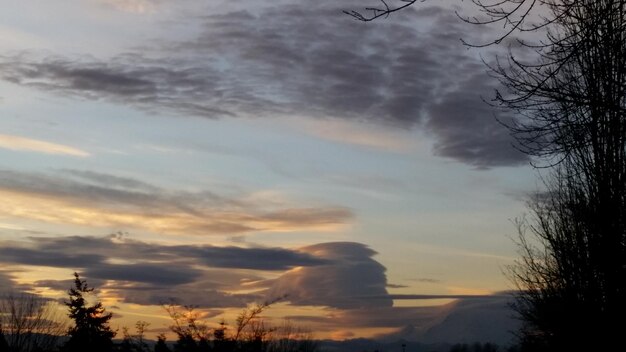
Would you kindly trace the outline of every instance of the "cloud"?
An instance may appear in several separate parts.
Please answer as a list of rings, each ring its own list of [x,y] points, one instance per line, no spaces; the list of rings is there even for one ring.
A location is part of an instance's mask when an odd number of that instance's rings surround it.
[[[406,153],[416,149],[417,141],[396,129],[381,129],[379,126],[368,123],[355,124],[340,120],[318,119],[310,119],[299,123],[306,133],[320,139],[326,140],[342,144],[363,147],[370,149],[398,153]]]
[[[352,329],[370,329],[374,328],[397,329],[410,325],[410,334],[407,329],[404,336],[434,339],[457,332],[461,322],[478,312],[480,317],[488,318],[463,336],[480,336],[490,326],[489,321],[500,323],[507,322],[502,303],[511,297],[504,294],[477,297],[464,295],[397,295],[386,292],[387,282],[384,266],[373,258],[376,252],[363,244],[350,242],[322,243],[293,249],[274,248],[219,247],[204,245],[167,245],[133,240],[120,234],[103,237],[72,236],[68,237],[32,237],[24,241],[0,243],[0,263],[24,271],[31,265],[68,269],[68,280],[43,279],[22,287],[36,292],[65,291],[72,286],[71,271],[79,271],[92,287],[98,287],[101,297],[141,305],[159,305],[173,300],[181,304],[193,304],[202,309],[216,309],[241,308],[252,302],[260,302],[288,294],[285,300],[289,305],[306,308],[317,307],[314,317],[303,314],[285,317],[320,331],[337,331],[348,326]],[[458,299],[457,301],[438,306],[396,307],[391,304],[394,299],[428,299],[432,298]],[[0,283],[5,287],[18,287],[12,276],[0,270]]]
[[[380,307],[391,307],[391,299],[387,298],[385,268],[371,257],[376,253],[363,244],[348,242],[335,242],[318,244],[295,249],[273,248],[218,247],[206,245],[162,245],[129,239],[121,235],[112,235],[107,237],[31,237],[28,241],[16,242],[6,242],[0,245],[0,262],[10,265],[44,266],[69,269],[77,271],[90,280],[94,279],[103,284],[104,289],[128,302],[143,304],[158,304],[172,297],[208,307],[221,307],[230,304],[240,306],[253,300],[259,301],[288,295],[288,301],[294,305],[312,305],[344,309],[356,309],[370,306],[372,296],[377,299],[376,305]],[[41,280],[36,284],[55,289],[67,284],[67,280]],[[275,271],[274,278],[267,278],[267,271]]]
[[[17,283],[14,273],[10,273],[6,270],[0,270],[0,297],[1,297],[7,294],[14,294],[22,292],[26,292],[26,291],[31,288],[26,285]]]
[[[445,94],[439,102],[429,107],[429,113],[431,117],[427,123],[426,128],[438,136],[434,146],[435,154],[457,160],[474,166],[478,168],[486,168],[498,166],[510,166],[526,164],[530,161],[527,155],[514,148],[515,142],[508,130],[496,120],[496,112],[480,99],[490,96],[494,90],[493,84],[485,80],[483,76],[477,74],[460,83],[457,90]],[[512,115],[500,112],[497,118],[502,122],[506,123],[511,121]]]
[[[125,12],[141,14],[148,13],[155,11],[157,5],[162,2],[158,0],[94,0],[103,5],[108,6],[116,10]]]
[[[106,259],[102,256],[91,254],[83,254],[55,252],[44,252],[22,247],[9,245],[0,247],[0,262],[25,265],[58,267],[69,268],[74,268],[85,267],[101,263]]]
[[[493,111],[484,104],[477,93],[491,96],[489,78],[475,58],[462,49],[458,38],[479,43],[487,28],[463,24],[450,9],[428,6],[419,6],[400,13],[391,20],[366,24],[355,21],[341,13],[342,8],[331,0],[305,4],[275,4],[188,18],[201,29],[196,36],[138,52],[129,52],[105,61],[87,57],[48,56],[44,57],[26,53],[0,58],[0,76],[5,80],[67,96],[102,100],[129,105],[154,113],[198,116],[207,118],[289,116],[375,122],[383,128],[424,128],[435,139],[435,154],[481,168],[522,164],[527,158],[509,147],[513,140],[493,117]],[[403,150],[405,146],[384,138],[373,138],[371,133],[342,131],[329,134],[326,138],[370,147]]]
[[[17,151],[24,151],[58,155],[66,155],[78,157],[87,157],[91,155],[88,152],[72,147],[60,144],[12,135],[0,134],[0,148],[2,148]]]
[[[344,328],[348,326],[354,329],[385,328],[398,329],[409,324],[413,326],[418,331],[422,333],[444,319],[449,313],[453,305],[410,307],[379,307],[373,304],[366,307],[347,309],[326,309],[324,315],[320,316],[319,315],[313,316],[299,315],[289,316],[289,318],[307,325],[313,326],[322,331],[333,331]]]
[[[290,268],[325,264],[327,260],[304,252],[280,248],[221,247],[206,245],[160,245],[129,239],[121,235],[113,235],[105,237],[75,236],[57,237],[30,237],[30,241],[22,243],[7,242],[0,244],[1,262],[26,265],[45,265],[55,267],[93,268],[106,266],[108,270],[95,272],[97,277],[110,277],[124,275],[125,269],[129,276],[134,276],[134,271],[158,271],[158,268],[146,263],[169,263],[163,274],[176,274],[177,265],[199,265],[208,268],[248,269],[259,270],[285,270]],[[116,259],[138,265],[133,267],[113,263]],[[198,272],[187,266],[184,270],[190,271],[192,277]]]
[[[350,242],[336,242],[319,244],[302,248],[299,250],[319,258],[326,259],[328,263],[314,266],[294,268],[271,282],[271,286],[267,295],[277,297],[285,295],[292,304],[301,305],[319,305],[343,309],[365,307],[372,304],[367,298],[371,296],[382,297],[376,302],[377,306],[391,306],[392,301],[384,298],[388,295],[386,288],[387,284],[384,266],[371,257],[377,253],[362,244]]]
[[[195,304],[204,307],[242,307],[251,302],[264,300],[263,288],[256,289],[257,293],[252,292],[246,283],[264,281],[268,271],[280,272],[295,267],[304,267],[324,264],[328,261],[302,251],[282,248],[264,248],[218,247],[206,245],[163,245],[132,240],[120,235],[112,235],[105,237],[71,236],[67,237],[32,237],[22,242],[5,242],[0,244],[0,263],[12,266],[42,266],[58,268],[68,268],[68,277],[72,271],[80,272],[91,284],[99,287],[110,295],[129,303],[157,305],[174,298],[184,304]],[[47,279],[34,282],[35,287],[65,291],[72,283],[68,280]]]
[[[0,208],[7,215],[55,223],[109,227],[113,226],[128,229],[139,228],[162,233],[192,235],[227,234],[231,235],[265,231],[293,231],[306,230],[333,231],[350,221],[354,215],[349,209],[341,207],[304,207],[291,204],[272,204],[263,199],[253,199],[245,195],[233,196],[222,195],[209,191],[190,192],[166,190],[137,180],[86,171],[62,170],[61,175],[0,170],[0,192],[5,200]]]
[[[201,276],[201,271],[187,265],[168,265],[148,263],[139,263],[135,264],[118,264],[102,265],[87,269],[84,274],[88,277],[117,281],[128,281],[138,283],[146,283],[156,285],[161,285],[167,287],[180,285],[193,282]]]
[[[520,322],[511,308],[513,297],[510,293],[504,293],[489,299],[466,298],[452,303],[452,308],[443,321],[427,330],[422,337],[423,341],[429,343],[472,343],[477,341],[490,342],[505,346],[511,344],[515,338],[514,332],[519,330]]]

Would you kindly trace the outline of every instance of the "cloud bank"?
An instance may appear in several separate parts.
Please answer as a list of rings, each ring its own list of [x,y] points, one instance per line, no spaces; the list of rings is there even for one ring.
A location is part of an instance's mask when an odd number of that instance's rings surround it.
[[[261,302],[283,297],[285,303],[295,307],[317,307],[315,315],[302,314],[286,316],[296,322],[314,327],[320,331],[333,331],[347,327],[354,329],[385,328],[399,330],[410,325],[410,332],[403,332],[406,338],[435,340],[453,333],[463,319],[476,315],[507,322],[501,303],[509,298],[503,295],[477,297],[439,295],[438,296],[389,294],[385,267],[374,259],[376,252],[365,245],[353,242],[337,242],[323,243],[292,249],[272,247],[221,247],[205,245],[167,245],[134,240],[123,235],[117,234],[104,237],[73,236],[69,237],[32,237],[24,241],[10,242],[6,241],[0,244],[0,263],[15,270],[31,270],[39,266],[67,269],[69,278],[72,271],[78,271],[91,285],[101,289],[101,295],[128,303],[143,305],[159,305],[173,300],[182,304],[193,304],[207,311],[241,308],[252,302]],[[64,291],[72,285],[72,280],[41,280],[28,284],[18,285],[10,275],[0,271],[0,281],[4,286],[36,291],[43,289]],[[440,306],[398,307],[393,305],[393,300],[406,299],[456,298],[460,301]],[[481,333],[491,325],[486,323],[466,334],[470,337]]]
[[[6,81],[48,91],[65,96],[107,101],[132,106],[149,112],[210,118],[292,116],[341,119],[349,121],[372,121],[387,127],[424,129],[435,141],[434,154],[482,168],[527,163],[527,157],[510,146],[514,141],[493,116],[497,113],[481,102],[481,96],[491,97],[494,85],[477,59],[468,55],[459,43],[461,37],[470,41],[479,41],[487,29],[477,26],[467,27],[448,9],[424,5],[402,12],[391,20],[365,24],[344,16],[335,2],[322,1],[313,3],[269,5],[187,18],[200,28],[196,35],[146,50],[121,54],[108,60],[85,57],[56,56],[27,53],[0,57],[0,77]]]

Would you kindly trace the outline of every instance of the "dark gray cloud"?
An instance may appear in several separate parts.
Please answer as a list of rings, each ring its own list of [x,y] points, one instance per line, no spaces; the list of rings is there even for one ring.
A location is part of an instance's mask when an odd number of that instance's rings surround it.
[[[227,292],[241,290],[250,282],[259,282],[264,280],[259,271],[281,271],[296,267],[303,267],[327,264],[330,259],[319,257],[304,251],[275,248],[255,248],[217,247],[205,245],[162,245],[127,239],[122,235],[113,235],[105,237],[72,236],[66,237],[34,237],[22,242],[5,242],[0,244],[0,262],[10,266],[31,265],[68,268],[68,277],[74,271],[79,272],[93,286],[104,288],[131,303],[144,304],[160,304],[174,298],[184,304],[194,304],[206,307],[241,307],[251,302],[265,299],[264,287],[257,288],[257,293],[236,294]],[[45,287],[65,291],[73,283],[69,280],[42,280],[35,283],[35,287]],[[0,275],[0,283],[11,282],[11,277]]]
[[[189,192],[167,190],[133,179],[87,171],[62,170],[61,175],[4,170],[0,170],[0,191],[32,199],[29,205],[6,205],[4,212],[18,216],[25,216],[39,220],[62,223],[79,224],[88,223],[93,226],[116,226],[124,228],[143,228],[161,233],[193,235],[227,234],[232,235],[261,231],[291,231],[305,229],[327,228],[340,225],[350,221],[354,215],[349,209],[335,206],[321,207],[303,207],[290,204],[271,204],[261,199],[253,201],[245,199],[247,195],[223,195],[208,191]],[[47,202],[53,202],[51,206],[42,206]],[[76,209],[88,209],[87,213]]]
[[[320,305],[338,308],[351,309],[370,306],[369,297],[379,297],[375,304],[380,307],[392,306],[392,302],[387,293],[387,281],[385,273],[385,267],[371,257],[377,253],[363,244],[350,242],[337,242],[335,243],[324,243],[301,248],[301,251],[328,260],[327,264],[297,268],[287,272],[278,278],[270,282],[269,296],[279,297],[285,295],[292,304],[301,305]]]
[[[22,293],[27,291],[32,288],[28,285],[20,284],[15,280],[14,273],[9,272],[9,269],[0,270],[0,297],[9,294],[17,294]]]
[[[191,67],[187,64],[163,60],[151,60],[139,55],[123,55],[105,63],[91,58],[46,57],[38,59],[22,54],[14,57],[3,57],[0,64],[3,73],[0,76],[6,81],[50,91],[64,95],[133,105],[152,112],[164,109],[188,115],[216,118],[235,115],[232,112],[219,108],[219,99],[211,99],[222,87],[218,84],[222,79],[210,66],[198,67]],[[227,99],[229,94],[222,93],[220,98]]]
[[[230,268],[238,268],[262,270],[285,270],[295,266],[309,266],[323,264],[328,261],[299,251],[298,252],[280,248],[252,248],[230,247],[187,246],[177,246],[176,251],[181,255],[189,254],[197,256],[204,264],[215,267]]]
[[[196,22],[201,29],[196,37],[175,43],[165,43],[158,49],[120,55],[106,61],[90,58],[40,57],[30,54],[1,57],[0,62],[0,77],[14,83],[31,86],[65,95],[131,105],[148,111],[216,118],[231,116],[287,116],[291,115],[373,121],[402,128],[422,127],[427,120],[427,129],[436,140],[435,154],[483,168],[524,163],[526,157],[510,148],[511,140],[504,128],[495,121],[492,110],[480,100],[480,94],[491,96],[489,79],[477,59],[469,56],[460,44],[461,37],[471,42],[480,42],[487,28],[463,24],[451,10],[426,5],[414,7],[395,16],[390,20],[364,24],[342,14],[340,10],[356,4],[317,1],[304,4],[270,5],[260,9],[236,11],[184,19]]]
[[[44,265],[52,267],[67,268],[79,272],[90,281],[95,280],[111,291],[116,292],[128,302],[143,304],[159,304],[172,297],[208,307],[240,306],[253,300],[271,299],[287,295],[290,303],[296,305],[315,305],[347,309],[356,309],[369,306],[375,297],[377,307],[391,307],[391,299],[386,290],[387,283],[384,266],[373,259],[375,252],[363,244],[348,242],[324,243],[296,249],[267,248],[218,247],[203,245],[161,245],[129,239],[122,235],[113,235],[106,237],[61,237],[35,238],[19,243],[7,242],[0,244],[1,261],[9,265]],[[69,281],[41,280],[36,285],[57,289],[66,289]],[[262,272],[269,271],[283,272],[275,279],[267,279]],[[245,294],[227,293],[245,289]]]
[[[70,252],[46,252],[30,248],[22,248],[15,246],[0,245],[0,262],[12,264],[17,264],[39,266],[46,266],[68,268],[74,268],[87,267],[101,263],[106,258],[100,255],[90,254],[78,254]]]
[[[464,81],[460,82],[457,90],[444,94],[439,102],[430,106],[428,110],[431,117],[427,123],[426,128],[438,136],[434,148],[435,154],[464,162],[479,168],[485,168],[500,166],[527,164],[529,160],[528,156],[514,147],[515,143],[508,130],[501,123],[511,123],[511,115],[501,112],[497,115],[495,110],[481,99],[491,96],[494,91],[494,86],[483,75],[477,74]]]
[[[101,265],[89,268],[83,272],[87,277],[118,281],[128,281],[136,283],[146,283],[156,285],[162,285],[167,287],[176,286],[192,282],[202,276],[202,271],[186,265],[180,265],[172,264],[164,265],[164,263],[140,263],[136,264],[117,264]]]
[[[62,291],[66,291],[71,288],[75,287],[74,279],[58,280],[54,280],[51,279],[47,280],[39,280],[34,282],[33,286],[41,288],[49,288],[53,290]],[[94,278],[89,278],[88,285],[96,290],[96,292],[106,284],[105,280]]]
[[[162,271],[158,274],[174,277],[183,271],[187,271],[185,283],[198,276],[199,272],[190,266],[199,265],[209,268],[268,270],[280,271],[295,267],[326,264],[328,260],[305,252],[279,248],[263,248],[219,247],[207,245],[162,245],[127,239],[119,234],[105,237],[75,236],[44,238],[40,237],[31,237],[28,243],[6,243],[0,244],[1,261],[11,264],[32,265],[44,265],[56,267],[86,268],[95,278],[144,282],[140,279],[132,279],[139,272],[149,272]],[[110,264],[110,261],[116,259],[134,262],[128,265]],[[163,263],[167,263],[168,267],[163,267]],[[177,265],[187,265],[184,267],[177,267]],[[121,278],[128,275],[128,279]],[[161,263],[159,265],[149,263]]]

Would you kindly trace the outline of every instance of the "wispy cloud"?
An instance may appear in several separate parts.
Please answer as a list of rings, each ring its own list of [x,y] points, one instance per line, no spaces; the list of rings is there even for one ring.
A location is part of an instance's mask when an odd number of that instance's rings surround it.
[[[314,231],[336,231],[352,220],[353,214],[349,209],[338,206],[303,206],[294,202],[275,202],[274,198],[265,200],[258,196],[253,197],[248,194],[224,195],[209,191],[188,192],[164,189],[138,180],[85,171],[64,170],[59,174],[30,173],[0,169],[0,192],[4,200],[0,206],[0,211],[6,215],[55,223],[136,229],[144,229],[165,234],[202,235],[221,234],[232,235],[267,231],[284,232],[305,230]]]
[[[115,9],[120,11],[140,14],[149,13],[155,11],[156,7],[161,1],[157,0],[94,0],[106,6],[109,6]]]
[[[90,156],[90,153],[80,149],[61,144],[18,136],[12,135],[0,134],[0,148],[2,148],[17,151],[23,151],[40,153],[58,155],[66,155],[78,157],[86,157]]]
[[[317,120],[311,119],[298,122],[295,128],[301,128],[304,132],[317,138],[342,144],[389,152],[400,153],[407,153],[415,150],[418,144],[414,136],[406,131],[395,128],[385,128],[382,126],[369,123],[354,124],[343,120],[337,120],[321,119]]]

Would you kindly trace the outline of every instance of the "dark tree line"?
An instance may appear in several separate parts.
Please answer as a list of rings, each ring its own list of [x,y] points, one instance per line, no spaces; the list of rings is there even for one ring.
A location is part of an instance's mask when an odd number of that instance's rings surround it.
[[[0,298],[0,352],[198,352],[316,352],[320,349],[309,332],[298,328],[286,321],[282,325],[272,326],[262,317],[262,313],[276,301],[261,304],[246,308],[238,316],[232,327],[222,320],[216,328],[202,319],[201,313],[195,306],[187,306],[171,303],[163,306],[173,321],[169,328],[177,339],[172,343],[168,343],[165,334],[158,335],[156,343],[151,343],[146,339],[149,323],[142,321],[136,323],[134,333],[127,328],[122,328],[122,340],[116,343],[113,339],[118,333],[110,328],[111,313],[107,313],[103,305],[93,294],[94,288],[90,287],[78,274],[74,273],[73,287],[68,290],[69,300],[64,302],[67,309],[67,315],[71,322],[69,329],[59,315],[57,307],[53,302],[34,295],[10,296]]]
[[[626,327],[623,320],[626,313],[626,2],[618,0],[472,0],[483,16],[462,19],[477,24],[503,24],[503,34],[486,45],[499,44],[506,37],[526,54],[520,57],[512,52],[489,65],[493,74],[502,84],[491,104],[516,112],[515,122],[507,125],[522,151],[532,156],[536,166],[541,167],[545,190],[529,201],[529,216],[519,221],[519,244],[521,259],[511,270],[512,278],[519,288],[516,308],[525,323],[520,335],[523,349],[541,351],[609,350],[625,348],[622,335]],[[409,0],[394,1],[390,0],[363,12],[347,12],[358,20],[367,21],[386,16],[417,3]]]
[[[297,327],[286,321],[281,325],[273,326],[263,319],[262,313],[276,301],[254,305],[245,309],[237,316],[233,326],[229,326],[223,319],[217,328],[213,328],[200,318],[200,314],[194,306],[183,306],[171,303],[164,307],[172,319],[170,329],[178,337],[173,346],[173,352],[315,352],[319,350],[319,346],[310,333]],[[165,341],[162,336],[163,346]]]

